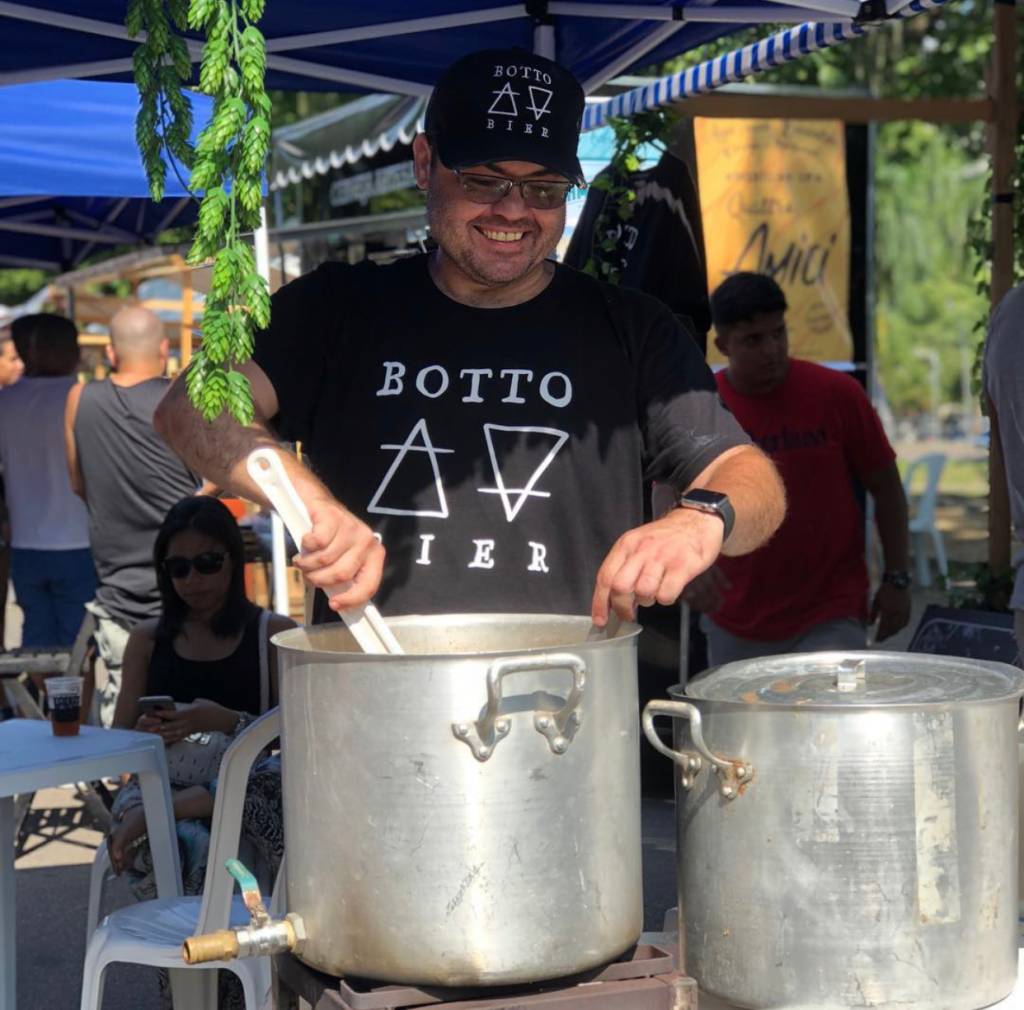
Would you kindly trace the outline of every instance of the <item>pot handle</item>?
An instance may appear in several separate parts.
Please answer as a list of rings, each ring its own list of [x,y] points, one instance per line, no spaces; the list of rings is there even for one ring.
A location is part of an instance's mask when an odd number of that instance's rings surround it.
[[[572,675],[572,685],[564,706],[557,711],[539,711],[534,713],[534,728],[547,739],[551,751],[558,756],[566,751],[580,726],[579,706],[583,695],[586,679],[586,664],[580,656],[572,653],[550,653],[530,657],[498,659],[490,665],[486,678],[487,702],[483,714],[476,721],[452,723],[453,734],[468,745],[477,759],[482,762],[488,760],[496,746],[510,731],[511,719],[498,714],[502,698],[502,682],[509,674],[546,669],[567,669]]]
[[[754,772],[752,765],[741,759],[723,758],[711,751],[703,738],[701,713],[697,707],[688,702],[654,699],[645,706],[642,716],[642,727],[647,740],[654,748],[677,764],[681,770],[681,783],[684,789],[691,789],[702,766],[701,758],[691,752],[677,751],[663,744],[654,726],[654,718],[660,715],[688,719],[690,724],[690,732],[694,747],[720,777],[719,792],[727,800],[735,799],[740,793],[740,787],[752,779]]]

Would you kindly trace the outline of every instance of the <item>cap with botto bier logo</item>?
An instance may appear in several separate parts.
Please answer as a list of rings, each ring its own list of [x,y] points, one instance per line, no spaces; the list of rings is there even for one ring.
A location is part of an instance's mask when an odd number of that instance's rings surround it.
[[[554,62],[521,49],[479,51],[458,59],[440,75],[429,102],[425,118],[425,131],[444,166],[453,170],[506,161],[530,162],[551,170],[580,186],[585,180],[576,154],[585,102],[582,88],[570,72]]]

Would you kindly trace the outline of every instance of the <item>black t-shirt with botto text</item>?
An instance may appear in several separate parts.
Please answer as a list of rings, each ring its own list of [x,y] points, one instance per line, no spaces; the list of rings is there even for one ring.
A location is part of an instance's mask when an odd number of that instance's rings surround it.
[[[275,426],[282,439],[302,442],[308,461],[338,499],[375,529],[387,551],[385,573],[376,601],[385,614],[477,612],[588,613],[597,569],[617,537],[641,522],[644,489],[653,479],[685,487],[724,450],[749,441],[719,399],[714,380],[692,339],[660,303],[644,295],[609,287],[567,267],[557,267],[549,287],[527,303],[500,309],[473,308],[447,298],[430,279],[425,255],[382,266],[327,263],[275,294],[271,328],[257,337],[255,359],[271,380],[280,404]]]

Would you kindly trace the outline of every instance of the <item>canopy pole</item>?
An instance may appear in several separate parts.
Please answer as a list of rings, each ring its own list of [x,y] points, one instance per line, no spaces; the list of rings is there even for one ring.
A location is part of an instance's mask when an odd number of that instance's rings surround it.
[[[991,90],[995,116],[991,137],[992,149],[992,260],[990,294],[993,310],[1013,285],[1014,268],[1013,201],[1013,181],[1018,113],[1018,100],[1016,92],[1017,12],[1014,0],[995,0],[993,11],[994,42]],[[990,430],[989,466],[988,555],[990,569],[995,573],[1009,570],[1011,549],[1011,521],[1004,461],[996,412],[989,402]]]
[[[552,21],[545,19],[537,22],[534,28],[534,36],[533,45],[535,54],[554,61],[556,57],[555,28]]]
[[[274,612],[289,616],[289,598],[287,572],[288,561],[284,525],[276,511],[271,511],[271,550],[272,598]],[[254,234],[254,248],[257,272],[265,279],[269,289],[270,285],[270,250],[266,202],[261,205],[260,223]]]

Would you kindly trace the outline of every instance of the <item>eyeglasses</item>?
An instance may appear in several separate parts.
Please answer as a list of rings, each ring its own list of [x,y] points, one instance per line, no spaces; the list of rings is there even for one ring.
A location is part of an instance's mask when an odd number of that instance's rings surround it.
[[[545,180],[515,180],[507,177],[475,174],[454,170],[469,201],[480,204],[495,204],[507,197],[514,186],[519,189],[524,203],[531,208],[545,210],[558,208],[565,204],[568,194],[576,185],[572,182],[566,181],[562,182]]]
[[[199,575],[211,575],[222,571],[226,556],[225,552],[208,551],[199,554],[192,558],[180,556],[172,556],[165,558],[162,564],[163,571],[171,579],[183,579],[187,577],[193,567]]]

